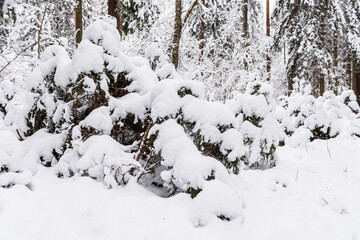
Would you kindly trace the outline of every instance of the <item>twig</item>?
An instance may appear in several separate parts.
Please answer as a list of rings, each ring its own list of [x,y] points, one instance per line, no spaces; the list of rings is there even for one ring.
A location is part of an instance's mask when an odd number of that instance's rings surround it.
[[[329,147],[328,140],[326,140],[327,145],[327,149],[329,156],[330,160],[331,159],[331,155]]]
[[[0,73],[3,71],[15,60],[23,53],[30,48],[34,47],[37,43],[36,41],[35,43],[34,43],[31,45],[27,47],[22,50],[17,54],[16,55],[16,56],[3,67],[1,68]]]
[[[188,11],[183,22],[183,24],[185,24],[190,16],[193,10],[194,9],[198,2],[198,0],[195,0],[191,7]]]
[[[41,40],[41,37],[43,25],[45,18],[47,12],[48,6],[46,6],[44,12],[43,17],[41,21],[38,33],[38,57],[40,60],[41,48],[40,44]]]
[[[145,146],[145,142],[149,133],[150,130],[153,125],[153,121],[151,120],[150,119],[150,123],[140,143],[140,148],[139,153],[136,159],[136,161],[139,161],[142,153],[144,150]]]
[[[19,137],[20,141],[24,141],[24,139],[20,134],[20,133],[18,129],[16,129],[16,131]]]
[[[295,181],[299,180],[298,179],[298,176],[299,170],[297,170]]]

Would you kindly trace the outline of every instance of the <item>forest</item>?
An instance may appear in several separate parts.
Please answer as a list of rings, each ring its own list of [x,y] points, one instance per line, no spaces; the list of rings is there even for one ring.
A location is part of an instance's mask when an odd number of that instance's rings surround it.
[[[291,239],[343,239],[360,240],[360,159],[360,0],[28,0],[0,0],[0,235],[6,239],[62,239],[129,239],[150,240],[175,239]]]

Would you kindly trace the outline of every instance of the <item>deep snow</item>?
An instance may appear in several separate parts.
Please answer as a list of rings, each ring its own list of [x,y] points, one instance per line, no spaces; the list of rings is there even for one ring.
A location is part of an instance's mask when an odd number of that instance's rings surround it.
[[[274,168],[265,171],[257,170],[240,171],[239,176],[231,175],[232,186],[236,187],[241,196],[239,203],[243,209],[240,216],[229,222],[221,220],[201,209],[207,207],[202,200],[192,199],[185,193],[166,199],[155,195],[134,182],[127,185],[109,189],[104,184],[86,177],[77,177],[61,179],[57,178],[53,168],[40,167],[31,182],[30,189],[22,185],[16,185],[10,189],[0,188],[0,239],[9,240],[24,240],[29,239],[44,240],[69,239],[74,240],[107,239],[141,240],[226,239],[244,239],[248,240],[279,239],[353,240],[360,239],[360,139],[337,138],[326,141],[317,140],[302,147],[295,148],[287,147],[279,147],[277,151],[279,155],[278,165]],[[206,204],[219,204],[220,195],[217,199],[207,199]]]

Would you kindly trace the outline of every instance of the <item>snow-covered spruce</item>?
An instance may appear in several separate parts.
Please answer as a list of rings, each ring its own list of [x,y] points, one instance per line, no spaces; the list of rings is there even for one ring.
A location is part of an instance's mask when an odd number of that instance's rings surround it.
[[[119,34],[112,23],[99,19],[84,31],[84,39],[71,59],[62,46],[52,46],[46,49],[42,57],[40,66],[36,68],[26,83],[29,115],[24,115],[27,125],[13,126],[29,136],[36,133],[42,128],[46,128],[50,134],[60,134],[63,140],[51,161],[45,161],[44,165],[51,166],[58,162],[55,167],[58,177],[69,177],[75,175],[89,176],[105,183],[110,187],[127,183],[132,178],[148,186],[155,185],[161,189],[169,190],[169,195],[181,192],[189,192],[193,198],[207,188],[212,189],[228,182],[229,172],[238,173],[241,168],[267,168],[275,165],[275,150],[280,139],[279,132],[270,131],[269,125],[276,123],[273,113],[274,101],[271,97],[271,88],[265,83],[255,91],[252,86],[247,93],[228,103],[211,102],[204,99],[204,86],[200,83],[181,79],[165,55],[154,45],[149,46],[144,57],[129,57],[122,52]],[[233,216],[218,213],[225,218],[230,220]],[[12,101],[6,100],[4,107]],[[5,112],[5,119],[9,113]]]

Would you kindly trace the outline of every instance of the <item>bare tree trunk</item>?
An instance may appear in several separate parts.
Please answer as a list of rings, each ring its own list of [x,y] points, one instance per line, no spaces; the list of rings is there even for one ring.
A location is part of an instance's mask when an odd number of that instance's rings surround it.
[[[245,42],[244,47],[246,50],[247,52],[248,42],[248,0],[243,0],[243,38]],[[245,70],[248,70],[247,55],[245,52],[244,65]]]
[[[266,0],[266,34],[269,38],[270,36],[270,0]],[[271,77],[271,62],[270,49],[268,49],[267,60],[267,70],[268,76],[267,80],[270,81]]]
[[[174,32],[172,48],[172,62],[177,70],[179,63],[179,46],[181,37],[182,25],[182,21],[181,17],[182,13],[182,0],[175,0],[175,17]]]
[[[352,60],[351,68],[352,68],[351,72],[352,78],[351,76],[352,82],[352,89],[355,94],[357,93],[356,75],[356,61],[354,60]]]
[[[334,37],[334,65],[335,71],[337,70],[338,66],[338,38],[336,34]],[[339,81],[338,77],[335,77],[335,88],[334,92],[337,96],[339,93]]]
[[[350,63],[352,63],[349,54],[347,57],[345,68],[346,66],[346,72],[348,84],[349,89],[353,88],[352,87],[352,66],[351,68],[352,64]]]
[[[75,11],[75,20],[76,38],[76,43],[77,45],[81,42],[83,33],[82,15],[82,0],[77,0],[77,5]]]
[[[119,1],[117,0],[108,0],[108,14],[111,16],[115,17],[117,21],[117,29],[120,34],[121,38],[123,34],[123,26],[122,28],[123,22],[123,15],[120,9],[119,5]]]
[[[355,74],[356,90],[356,98],[358,103],[360,104],[360,65],[358,61],[355,61]]]
[[[285,41],[283,45],[284,53],[284,65],[286,65],[286,45]]]
[[[203,57],[205,41],[205,16],[203,7],[205,6],[205,0],[201,0],[202,6],[200,6],[201,15],[200,16],[200,28],[199,37],[200,45],[199,43],[200,55],[199,60],[202,61]]]
[[[3,18],[3,6],[5,2],[4,0],[0,0],[0,22]]]
[[[320,92],[320,96],[324,96],[323,95],[325,91],[325,79],[323,75],[324,74],[320,74],[319,82]]]
[[[354,92],[356,96],[357,101],[360,105],[360,65],[356,59],[355,58],[352,62],[352,89]]]
[[[293,91],[293,81],[296,77],[295,70],[299,57],[299,53],[295,53],[293,61],[293,63],[290,69],[288,67],[287,69],[288,75],[287,73],[288,89],[288,95],[290,96]],[[290,47],[291,48],[290,51],[291,52],[294,50]]]

